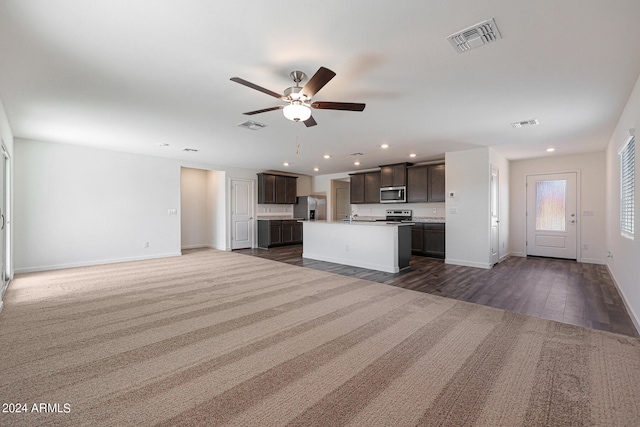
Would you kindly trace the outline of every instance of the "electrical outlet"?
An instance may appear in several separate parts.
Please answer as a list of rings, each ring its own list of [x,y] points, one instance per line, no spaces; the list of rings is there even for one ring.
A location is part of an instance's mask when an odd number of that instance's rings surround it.
[[[144,248],[149,248],[149,246],[150,246],[148,241],[146,242],[144,242],[143,247]]]
[[[168,215],[177,215],[177,209],[168,209]]]
[[[582,249],[586,251],[587,250],[589,249],[588,244],[583,244]]]
[[[345,252],[349,252],[349,245],[346,245],[345,248]]]
[[[450,209],[450,213],[453,214],[457,214],[458,212],[457,207],[451,207]]]

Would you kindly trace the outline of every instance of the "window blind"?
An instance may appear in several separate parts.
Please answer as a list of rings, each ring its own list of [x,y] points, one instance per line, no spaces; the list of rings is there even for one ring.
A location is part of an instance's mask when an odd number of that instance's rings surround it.
[[[624,147],[620,152],[621,170],[621,204],[620,208],[621,215],[620,226],[622,235],[633,239],[634,235],[634,197],[635,165],[635,138],[632,136]]]

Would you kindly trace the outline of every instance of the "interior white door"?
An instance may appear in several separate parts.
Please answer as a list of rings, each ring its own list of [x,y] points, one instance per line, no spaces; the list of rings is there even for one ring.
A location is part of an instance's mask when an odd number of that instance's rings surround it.
[[[10,193],[8,172],[9,164],[9,158],[4,145],[4,140],[0,148],[0,266],[0,300],[7,288],[10,277],[10,254],[9,245],[10,241],[8,227],[8,221],[9,197]]]
[[[492,165],[491,170],[491,187],[490,191],[491,215],[491,262],[493,266],[498,263],[500,259],[499,252],[499,221],[499,172],[497,168]]]
[[[232,208],[231,215],[232,226],[231,241],[231,248],[236,249],[249,248],[253,247],[254,224],[253,211],[254,208],[253,197],[254,182],[251,180],[231,179],[231,204]]]
[[[336,188],[335,198],[336,206],[336,220],[347,218],[349,218],[350,212],[350,194],[348,186],[341,186]]]
[[[577,259],[577,230],[578,226],[577,205],[577,173],[567,173],[527,176],[527,240],[526,245],[527,255],[572,259]]]

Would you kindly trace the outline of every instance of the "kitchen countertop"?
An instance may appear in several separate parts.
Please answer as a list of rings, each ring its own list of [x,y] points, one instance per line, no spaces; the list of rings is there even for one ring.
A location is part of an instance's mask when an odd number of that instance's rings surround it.
[[[412,221],[418,223],[445,223],[445,218],[443,217],[423,217],[415,216],[417,217],[413,217]]]
[[[303,220],[303,218],[287,216],[282,215],[280,216],[275,215],[271,216],[257,216],[257,220]]]
[[[337,220],[333,221],[319,220],[312,220],[310,221],[306,220],[302,220],[299,222],[319,223],[354,226],[383,226],[387,227],[390,226],[398,226],[413,225],[415,222],[397,222],[375,221],[357,221],[355,220],[351,222],[348,220]]]

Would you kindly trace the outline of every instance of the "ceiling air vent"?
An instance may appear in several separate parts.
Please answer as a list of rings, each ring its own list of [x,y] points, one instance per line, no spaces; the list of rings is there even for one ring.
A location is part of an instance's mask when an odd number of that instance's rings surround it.
[[[239,124],[238,126],[244,128],[251,130],[259,130],[267,126],[266,124],[261,123],[250,120]]]
[[[532,120],[528,120],[519,122],[511,123],[511,125],[515,128],[521,128],[524,126],[534,125],[538,125],[539,123],[538,119],[530,119]]]
[[[470,27],[451,35],[447,38],[451,44],[458,53],[462,53],[467,51],[495,41],[502,38],[500,33],[493,18],[492,19],[482,22]]]
[[[196,152],[200,151],[198,149],[190,148],[185,148],[181,151],[188,152]]]

